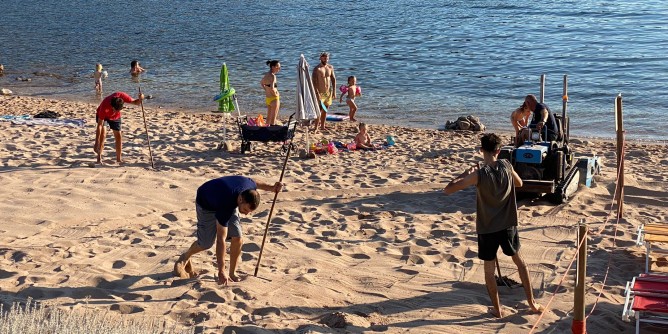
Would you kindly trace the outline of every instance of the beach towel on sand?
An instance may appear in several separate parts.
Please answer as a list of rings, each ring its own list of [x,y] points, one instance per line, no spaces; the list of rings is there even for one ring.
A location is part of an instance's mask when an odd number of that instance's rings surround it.
[[[78,127],[83,127],[86,121],[83,119],[60,119],[42,118],[37,119],[15,119],[10,121],[14,125],[42,125],[55,126]]]
[[[5,121],[20,120],[24,120],[31,119],[31,116],[27,114],[25,115],[0,115],[0,121]]]

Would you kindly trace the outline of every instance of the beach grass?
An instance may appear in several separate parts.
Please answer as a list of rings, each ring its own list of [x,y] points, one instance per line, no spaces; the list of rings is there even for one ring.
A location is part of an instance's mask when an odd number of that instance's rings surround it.
[[[0,303],[0,333],[9,334],[29,333],[34,334],[60,333],[65,334],[69,333],[74,334],[84,333],[89,334],[141,334],[160,333],[179,334],[194,333],[194,328],[188,328],[175,324],[170,326],[166,321],[148,317],[131,317],[95,309],[70,310],[47,306],[30,299],[22,303],[14,302],[8,310]]]

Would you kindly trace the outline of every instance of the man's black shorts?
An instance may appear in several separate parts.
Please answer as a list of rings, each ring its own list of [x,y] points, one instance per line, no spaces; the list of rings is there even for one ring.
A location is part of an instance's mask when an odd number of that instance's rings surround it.
[[[515,255],[520,248],[520,243],[517,231],[517,227],[514,226],[507,229],[497,232],[486,234],[478,234],[478,258],[485,261],[491,261],[495,259],[499,246],[502,248],[504,254],[510,256]]]
[[[107,123],[111,129],[117,131],[121,131],[121,118],[120,118],[116,120],[105,120],[105,123]],[[99,122],[99,118],[96,114],[96,122]]]

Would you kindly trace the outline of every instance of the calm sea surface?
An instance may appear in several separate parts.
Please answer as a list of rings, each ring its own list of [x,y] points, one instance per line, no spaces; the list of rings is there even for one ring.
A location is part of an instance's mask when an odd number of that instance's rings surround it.
[[[217,109],[211,98],[218,93],[220,65],[225,61],[229,67],[231,84],[236,89],[242,111],[257,113],[266,109],[259,81],[266,70],[265,60],[280,59],[283,69],[278,75],[282,118],[295,111],[296,67],[300,54],[304,53],[312,67],[318,62],[318,52],[329,50],[339,86],[350,75],[356,75],[365,95],[358,101],[360,118],[369,122],[436,128],[463,115],[476,114],[491,128],[510,130],[509,115],[529,92],[538,95],[540,74],[547,74],[545,100],[552,110],[561,112],[562,76],[568,74],[572,133],[579,136],[614,137],[613,101],[618,92],[623,95],[625,124],[629,138],[668,140],[668,2],[664,1],[434,1],[404,0],[343,2],[269,1],[18,1],[0,0],[0,63],[5,65],[6,75],[0,78],[0,87],[9,88],[17,94],[96,101],[91,75],[97,62],[102,63],[110,75],[104,83],[105,94],[121,89],[136,95],[138,85],[128,74],[130,61],[137,58],[148,71],[141,79],[142,90],[155,98],[146,103],[147,108],[160,106],[206,112]],[[334,103],[332,112],[347,112],[347,106]],[[30,78],[31,82],[15,80],[19,77]]]

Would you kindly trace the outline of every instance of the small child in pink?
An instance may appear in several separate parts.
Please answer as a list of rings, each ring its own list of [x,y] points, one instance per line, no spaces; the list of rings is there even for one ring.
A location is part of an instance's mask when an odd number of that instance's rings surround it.
[[[358,121],[355,117],[355,113],[357,112],[358,108],[355,102],[355,97],[361,96],[361,87],[356,84],[356,76],[348,76],[348,82],[347,86],[343,84],[340,88],[341,94],[339,103],[341,103],[344,95],[346,95],[346,103],[349,107],[349,117],[350,121]]]

